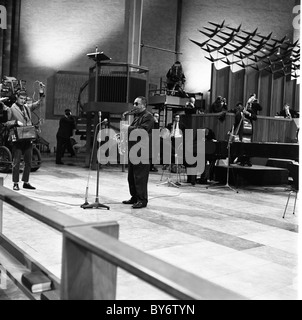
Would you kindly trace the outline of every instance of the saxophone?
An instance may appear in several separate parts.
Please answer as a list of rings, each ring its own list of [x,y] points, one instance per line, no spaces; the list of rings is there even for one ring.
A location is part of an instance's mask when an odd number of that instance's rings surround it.
[[[120,132],[116,133],[113,138],[117,143],[120,156],[121,155],[125,155],[126,151],[127,151],[128,139],[128,130],[122,129],[124,125],[129,125],[129,123],[126,119],[126,116],[132,113],[133,111],[132,109],[131,111],[127,111],[123,113],[121,118],[120,125]]]

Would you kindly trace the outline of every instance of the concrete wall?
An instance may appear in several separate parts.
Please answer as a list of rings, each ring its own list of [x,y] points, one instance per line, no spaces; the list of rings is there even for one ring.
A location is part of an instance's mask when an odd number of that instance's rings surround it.
[[[33,91],[31,86],[35,80],[46,82],[49,77],[59,70],[88,72],[91,62],[87,59],[86,54],[93,51],[96,45],[116,62],[127,62],[128,39],[125,24],[125,4],[127,0],[50,0],[27,0],[22,2],[21,15],[21,36],[19,56],[19,74],[14,76],[28,81],[28,90],[31,95]],[[208,21],[219,23],[225,20],[228,25],[235,27],[242,23],[242,27],[246,30],[253,30],[257,28],[261,34],[268,34],[273,31],[275,37],[280,38],[286,35],[292,40],[293,34],[293,8],[298,0],[211,0],[183,0],[180,42],[180,60],[182,61],[187,79],[186,90],[192,92],[203,92],[205,96],[210,87],[210,71],[211,63],[203,57],[206,53],[188,40],[204,41],[205,37],[197,30],[209,25]],[[174,51],[176,39],[177,5],[177,0],[144,0],[142,40],[145,45]],[[151,82],[158,85],[161,77],[165,78],[166,73],[175,60],[176,56],[172,53],[144,47],[142,51],[141,64],[149,68]],[[57,129],[58,121],[48,119],[42,127],[42,136],[50,142],[52,149],[55,144],[55,136]],[[44,109],[41,116],[45,115]]]
[[[21,13],[21,27],[19,57],[19,78],[27,80],[29,95],[33,92],[32,84],[37,80],[47,83],[47,79],[59,70],[70,71],[88,71],[93,62],[86,57],[87,53],[94,52],[96,46],[116,62],[126,62],[127,56],[127,34],[125,34],[125,0],[91,0],[87,1],[79,0],[27,0],[22,2]],[[47,120],[42,127],[42,135],[51,145],[52,150],[56,143],[55,137],[59,122],[55,120]],[[45,105],[41,115],[45,117]]]
[[[144,0],[143,26],[142,29],[142,42],[146,45],[155,48],[142,47],[142,65],[148,67],[150,71],[150,82],[159,86],[161,76],[165,79],[165,77],[167,72],[170,67],[175,61],[175,54],[170,52],[171,51],[175,52],[176,39],[177,5],[177,0]],[[167,52],[160,49],[169,50]]]

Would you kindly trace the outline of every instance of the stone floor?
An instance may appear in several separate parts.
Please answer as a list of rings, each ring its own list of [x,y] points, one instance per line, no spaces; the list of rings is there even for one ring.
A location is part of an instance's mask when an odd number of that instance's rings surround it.
[[[293,215],[293,197],[290,201],[285,219],[282,218],[288,194],[288,186],[241,187],[238,193],[224,186],[220,187],[214,186],[207,189],[205,185],[186,184],[183,176],[179,189],[162,183],[167,181],[168,175],[161,176],[161,170],[157,173],[151,173],[149,183],[149,203],[147,208],[139,210],[121,204],[121,201],[129,198],[126,172],[115,166],[104,166],[100,171],[100,202],[110,207],[109,211],[101,209],[84,210],[80,207],[85,201],[86,185],[89,187],[89,202],[93,203],[95,199],[96,181],[96,171],[90,171],[76,160],[69,161],[63,166],[55,165],[52,158],[44,160],[42,167],[31,175],[31,183],[38,188],[35,192],[21,189],[20,193],[57,209],[64,213],[87,222],[117,221],[120,226],[120,240],[143,251],[236,292],[252,300],[296,300],[301,298],[300,285],[298,248],[300,243],[298,230],[299,212]],[[60,234],[4,204],[3,233],[57,276],[61,277],[61,253],[62,239]],[[148,300],[173,299],[122,270],[118,270],[117,300]],[[9,282],[6,290],[0,290],[0,300],[27,299]],[[11,174],[0,174],[6,187],[12,188]],[[176,181],[176,177],[172,175],[172,181]]]

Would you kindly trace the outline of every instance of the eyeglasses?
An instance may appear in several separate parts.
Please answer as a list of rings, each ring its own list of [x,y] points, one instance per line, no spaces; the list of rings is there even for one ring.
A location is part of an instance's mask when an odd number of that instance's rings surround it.
[[[134,106],[138,106],[140,104],[138,102],[134,102],[133,104]]]

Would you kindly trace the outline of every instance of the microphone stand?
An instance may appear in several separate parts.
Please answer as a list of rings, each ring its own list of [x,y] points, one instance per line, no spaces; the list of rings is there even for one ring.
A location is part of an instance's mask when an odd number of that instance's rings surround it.
[[[97,209],[104,208],[108,210],[110,210],[111,209],[107,206],[99,202],[99,181],[100,165],[97,159],[97,173],[96,192],[96,198],[94,203],[92,204],[88,204],[87,201],[87,194],[86,196],[86,200],[85,204],[81,206],[84,209],[93,209],[93,208]],[[101,112],[99,112],[99,124],[98,122],[99,129],[99,133],[101,129],[102,120],[101,122]],[[92,155],[94,151],[95,150],[92,150]],[[97,138],[95,134],[95,139]]]

